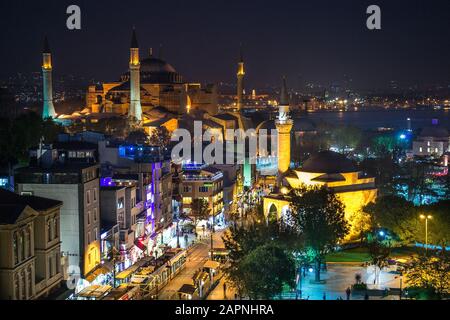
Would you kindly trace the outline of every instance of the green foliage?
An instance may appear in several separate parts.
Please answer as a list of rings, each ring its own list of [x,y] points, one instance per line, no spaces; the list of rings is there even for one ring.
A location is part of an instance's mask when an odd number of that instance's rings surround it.
[[[291,200],[292,223],[294,227],[302,236],[311,258],[316,264],[316,280],[320,281],[320,265],[327,253],[333,250],[336,245],[349,233],[349,226],[345,219],[345,208],[342,202],[339,201],[336,195],[325,188],[300,186],[302,187],[293,190],[290,194]]]
[[[418,212],[426,215],[430,215],[433,217],[428,222],[428,242],[430,243],[447,246],[450,244],[450,200],[445,200],[429,205],[425,205],[418,207]],[[423,242],[425,233],[425,225],[424,221],[420,221],[420,231],[418,237],[418,241]]]
[[[389,244],[383,242],[376,239],[367,242],[367,246],[369,255],[371,260],[371,264],[376,266],[380,269],[384,268],[384,267],[388,266],[388,262],[391,252],[391,248]]]
[[[397,146],[397,142],[396,138],[393,134],[385,135],[387,134],[383,135],[379,135],[375,137],[372,139],[370,148],[371,150],[377,158],[383,158],[390,155],[394,150]]]
[[[365,283],[356,283],[352,285],[352,290],[363,290],[361,291],[367,290],[367,284]]]
[[[288,253],[292,252],[295,248],[297,249],[302,245],[297,242],[299,238],[294,236],[290,229],[283,229],[276,223],[265,224],[264,223],[250,225],[246,227],[236,225],[235,227],[230,229],[223,237],[224,246],[229,252],[229,258],[230,262],[224,270],[228,278],[235,288],[242,294],[248,294],[243,286],[247,278],[247,274],[243,272],[242,263],[249,254],[260,247],[271,244],[284,249]]]
[[[335,127],[332,131],[332,144],[338,148],[342,153],[346,148],[356,149],[362,141],[362,133],[361,129],[353,126],[342,125]]]
[[[401,241],[408,243],[417,239],[419,232],[418,212],[416,207],[410,202],[401,197],[395,196],[385,196],[383,197],[379,197],[375,203],[370,203],[362,209],[366,212],[370,214],[373,220],[373,225],[376,226],[388,229],[399,237]]]
[[[407,284],[413,287],[423,289],[434,292],[437,296],[442,298],[445,295],[450,293],[450,254],[445,250],[438,251],[439,252],[425,256],[419,256],[413,257],[411,261],[406,268],[406,274]]]
[[[25,113],[14,119],[2,118],[0,120],[0,165],[3,166],[7,165],[11,166],[21,161],[27,161],[29,148],[37,146],[42,138],[45,143],[50,143],[56,140],[58,133],[63,132],[63,128],[55,122],[50,119],[42,120],[40,116],[32,111],[28,113]]]
[[[405,289],[405,293],[407,293],[407,297],[411,299],[420,300],[437,300],[441,299],[439,295],[435,293],[434,289],[432,288],[425,288],[414,286],[410,286]]]
[[[380,195],[388,195],[394,193],[394,177],[399,171],[398,165],[394,161],[392,155],[387,155],[377,158],[367,158],[363,160],[360,164],[361,170],[365,172],[371,176],[375,177],[376,184],[379,191]]]
[[[192,215],[195,219],[195,221],[200,220],[206,220],[209,218],[211,210],[208,203],[205,199],[199,198],[193,200],[191,204]]]
[[[171,136],[169,131],[164,127],[163,126],[155,129],[150,136],[149,141],[151,145],[163,147],[168,146],[171,140]]]
[[[294,261],[292,255],[287,252],[281,247],[275,244],[267,244],[258,247],[245,256],[239,265],[239,269],[241,276],[242,291],[252,299],[269,299],[282,292],[283,286],[294,287],[296,270]]]
[[[375,203],[371,203],[364,207],[364,211],[371,215],[373,221],[373,225],[387,229],[394,233],[402,243],[425,242],[425,222],[419,218],[421,214],[433,216],[428,222],[428,243],[448,245],[450,238],[450,204],[450,200],[441,201],[430,205],[416,206],[411,202],[406,200],[402,197],[394,196],[379,197]]]
[[[144,144],[148,141],[148,137],[144,130],[142,129],[138,129],[130,132],[129,133],[126,139],[127,142],[133,144]]]

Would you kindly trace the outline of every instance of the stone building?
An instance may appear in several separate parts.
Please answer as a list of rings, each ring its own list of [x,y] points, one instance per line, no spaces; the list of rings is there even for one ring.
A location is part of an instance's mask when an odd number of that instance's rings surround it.
[[[0,188],[0,242],[2,246],[0,253],[0,299],[6,299],[23,300],[36,299],[47,296],[60,287],[62,279],[60,229],[60,210],[63,202],[35,196],[21,196]]]

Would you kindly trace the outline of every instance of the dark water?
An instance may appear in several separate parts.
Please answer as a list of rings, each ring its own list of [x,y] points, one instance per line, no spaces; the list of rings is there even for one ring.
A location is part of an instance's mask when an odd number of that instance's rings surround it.
[[[344,124],[356,126],[365,129],[375,129],[379,127],[387,127],[397,129],[407,129],[407,118],[411,118],[411,129],[416,129],[431,125],[433,119],[438,119],[438,124],[450,129],[450,110],[396,110],[388,111],[380,110],[378,111],[337,112],[317,112],[309,113],[307,117],[315,122],[322,121],[328,122],[334,124]]]

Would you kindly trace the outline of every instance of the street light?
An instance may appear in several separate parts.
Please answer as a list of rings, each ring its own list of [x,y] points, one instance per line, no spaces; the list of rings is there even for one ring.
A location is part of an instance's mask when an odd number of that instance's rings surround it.
[[[432,217],[431,215],[425,215],[421,214],[420,217],[420,219],[425,220],[425,253],[427,253],[428,245],[428,220],[433,218]]]

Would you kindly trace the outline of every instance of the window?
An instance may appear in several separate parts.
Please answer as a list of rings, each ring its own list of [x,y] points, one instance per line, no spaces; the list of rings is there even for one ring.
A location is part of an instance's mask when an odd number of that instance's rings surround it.
[[[28,292],[28,296],[31,297],[33,293],[32,290],[32,270],[30,266],[28,268],[27,276]]]
[[[419,147],[419,152],[422,153],[423,152],[423,148],[421,147]]]
[[[94,241],[97,241],[98,239],[97,232],[98,234],[98,229],[96,228],[94,228]]]
[[[435,148],[435,153],[438,153],[438,148]]]
[[[52,256],[49,256],[48,259],[48,273],[50,279],[53,275],[53,261]]]
[[[124,199],[122,196],[120,199],[119,197],[117,204],[117,208],[120,209],[124,208]]]
[[[47,228],[48,238],[48,242],[52,241],[53,237],[52,239],[52,231],[51,233],[52,227],[52,223],[51,218],[48,218],[47,221]]]
[[[18,245],[17,232],[14,232],[13,237],[13,242],[14,258],[15,264],[18,264],[19,262],[19,258]]]
[[[19,289],[20,291],[19,276],[18,274],[15,274],[14,279],[14,294],[15,300],[19,300],[20,296]]]
[[[431,144],[431,142],[429,141],[427,141],[427,146],[430,146]]]
[[[56,252],[55,256],[56,264],[56,272],[59,273],[61,272],[61,265],[60,256],[59,252]]]
[[[58,238],[59,236],[59,227],[58,229],[59,222],[57,218],[56,217],[53,219],[54,225],[54,239]]]
[[[199,192],[206,193],[204,192],[208,192],[208,187],[204,186],[200,186],[202,187],[199,187]]]
[[[32,253],[31,235],[31,233],[32,231],[30,225],[28,225],[27,228],[27,233],[26,231],[27,236],[27,240],[26,238],[27,243],[27,247],[28,255],[27,257],[31,257]]]
[[[22,270],[21,275],[21,299],[24,300],[26,299],[26,283],[25,272],[26,271]]]
[[[90,203],[90,191],[89,189],[86,193],[86,199],[88,206]]]
[[[429,148],[427,148],[427,152],[430,153],[431,151],[431,149]]]
[[[97,188],[94,188],[93,191],[93,196],[94,202],[97,201]]]
[[[96,222],[98,217],[97,218],[98,213],[97,208],[94,208],[93,214],[94,218],[94,222]]]
[[[20,242],[21,256],[21,260],[24,260],[26,258],[25,247],[26,247],[24,241],[25,243],[25,232],[23,229],[20,235]]]

